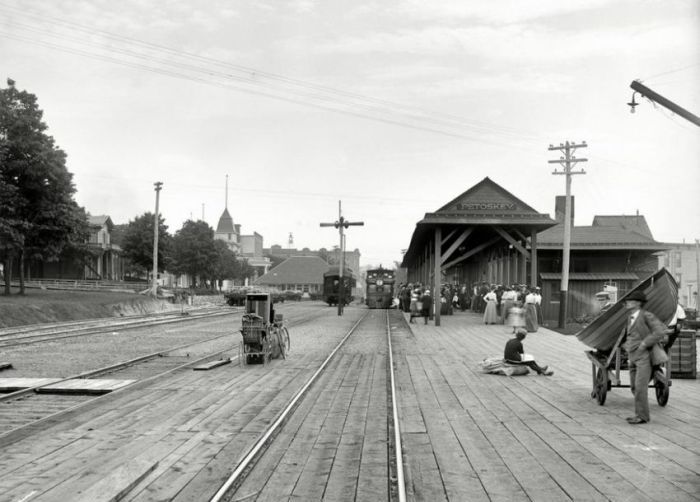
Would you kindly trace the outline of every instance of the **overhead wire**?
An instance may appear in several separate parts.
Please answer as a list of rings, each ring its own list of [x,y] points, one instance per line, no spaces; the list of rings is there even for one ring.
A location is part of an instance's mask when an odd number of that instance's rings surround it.
[[[107,46],[90,42],[63,34],[51,32],[14,21],[12,27],[23,29],[35,34],[52,36],[61,40],[99,48],[125,56],[138,58],[187,71],[203,73],[207,78],[198,78],[140,64],[106,56],[34,38],[20,38],[10,33],[3,33],[4,36],[75,54],[94,58],[139,69],[216,85],[210,78],[221,78],[252,86],[266,86],[264,92],[246,87],[232,86],[237,89],[304,105],[315,105],[321,108],[407,127],[485,143],[502,145],[502,142],[490,141],[483,137],[473,136],[475,132],[496,135],[521,137],[524,142],[536,136],[517,133],[511,128],[471,123],[461,120],[455,121],[453,116],[437,114],[414,107],[407,107],[390,102],[300,81],[247,68],[248,76],[242,76],[218,71],[213,69],[170,60],[156,59],[151,55],[138,53],[128,48]],[[105,34],[111,38],[128,40],[144,46],[157,48],[157,50],[178,55],[179,51],[75,25],[83,32]],[[292,82],[300,88],[270,88],[270,83],[260,80],[259,75],[271,75],[275,79],[285,82]],[[226,67],[241,68],[227,63],[182,52],[189,59],[193,58]],[[308,93],[319,89],[329,93],[335,93],[341,96],[349,96],[356,101],[346,102],[340,101],[336,95],[321,95]],[[273,95],[269,91],[290,93],[303,101],[285,96]],[[364,115],[378,113],[394,115],[390,118]],[[347,106],[359,108],[360,112],[341,108]],[[471,129],[471,135],[462,129],[452,130],[456,127]],[[422,122],[419,124],[407,123],[405,119]],[[321,101],[321,103],[308,103],[308,99]],[[425,124],[430,122],[431,126],[426,128]]]
[[[388,101],[340,89],[333,88],[268,72],[175,49],[169,47],[115,34],[109,32],[88,27],[54,17],[36,14],[5,5],[0,2],[0,7],[5,7],[13,11],[17,14],[41,20],[49,20],[54,23],[63,25],[82,32],[99,36],[117,41],[125,41],[149,49],[165,52],[176,56],[189,58],[237,70],[244,73],[248,79],[255,79],[258,84],[260,77],[335,94],[339,94],[348,97],[365,100],[388,106],[399,107],[403,109],[412,110],[423,115],[434,115],[434,112],[430,112],[415,106]],[[443,119],[448,118],[462,125],[472,127],[481,127],[492,131],[495,127],[499,131],[520,135],[527,134],[514,128],[477,121],[467,121],[462,117],[443,112],[439,114]],[[536,137],[528,133],[529,137]]]

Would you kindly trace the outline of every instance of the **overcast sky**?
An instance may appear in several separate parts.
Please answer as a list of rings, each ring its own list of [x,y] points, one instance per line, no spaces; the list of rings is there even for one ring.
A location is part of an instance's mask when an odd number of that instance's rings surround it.
[[[159,208],[173,234],[188,219],[204,219],[215,228],[225,204],[225,175],[230,175],[228,209],[243,234],[261,233],[266,248],[276,243],[286,248],[290,232],[296,248],[331,248],[338,243],[338,232],[318,224],[337,220],[339,199],[346,219],[366,222],[347,231],[347,247],[362,252],[361,265],[391,265],[408,245],[416,223],[487,176],[539,211],[554,215],[554,196],[564,193],[564,177],[552,175],[550,143],[586,141],[589,146],[576,154],[588,158],[585,175],[573,177],[577,225],[590,225],[595,214],[644,214],[657,241],[682,242],[700,238],[700,128],[641,98],[635,114],[628,112],[634,78],[695,114],[700,115],[700,3],[696,0],[490,0],[486,1],[364,0],[223,1],[65,0],[40,1],[0,0],[0,76],[37,95],[50,133],[65,152],[77,189],[76,201],[94,215],[107,214],[119,225],[155,208],[153,181],[163,181]]]

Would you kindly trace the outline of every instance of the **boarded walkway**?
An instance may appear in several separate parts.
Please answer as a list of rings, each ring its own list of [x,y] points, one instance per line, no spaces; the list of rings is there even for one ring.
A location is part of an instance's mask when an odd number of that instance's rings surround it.
[[[394,336],[394,358],[398,373],[400,411],[409,494],[413,500],[505,500],[621,500],[700,500],[700,383],[696,380],[674,380],[668,407],[659,408],[650,392],[652,423],[634,426],[627,424],[624,417],[633,415],[633,399],[628,388],[613,388],[604,407],[591,398],[591,367],[583,352],[585,348],[574,336],[565,336],[542,328],[536,333],[529,334],[524,343],[526,352],[534,354],[540,364],[549,364],[556,375],[510,377],[481,374],[476,364],[485,357],[501,356],[506,341],[512,336],[507,326],[484,326],[479,315],[464,313],[442,317],[442,326],[411,324],[412,329],[399,329]]]

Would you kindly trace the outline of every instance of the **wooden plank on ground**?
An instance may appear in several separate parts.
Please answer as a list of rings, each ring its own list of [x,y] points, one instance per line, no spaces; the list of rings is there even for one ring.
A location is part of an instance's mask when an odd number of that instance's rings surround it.
[[[158,466],[158,461],[154,461],[150,459],[139,458],[135,458],[118,467],[88,489],[80,496],[74,500],[77,502],[116,502],[122,499],[135,486]]]
[[[15,378],[0,378],[0,392],[7,393],[42,385],[47,385],[59,381],[59,378],[39,378],[17,377]]]
[[[105,394],[126,386],[137,380],[100,379],[71,379],[65,381],[47,385],[43,385],[35,391],[38,393],[53,394],[95,394],[93,395]]]
[[[193,367],[193,370],[198,371],[205,371],[231,363],[231,358],[224,358],[226,359],[215,360]]]

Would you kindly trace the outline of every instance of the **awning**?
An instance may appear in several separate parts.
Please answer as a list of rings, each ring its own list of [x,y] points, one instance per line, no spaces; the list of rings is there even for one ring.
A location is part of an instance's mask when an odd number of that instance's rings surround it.
[[[622,280],[638,280],[639,276],[635,273],[625,272],[619,272],[615,273],[611,272],[612,273],[569,273],[569,280],[590,281]],[[559,273],[540,273],[540,278],[543,280],[561,280],[563,274]]]

